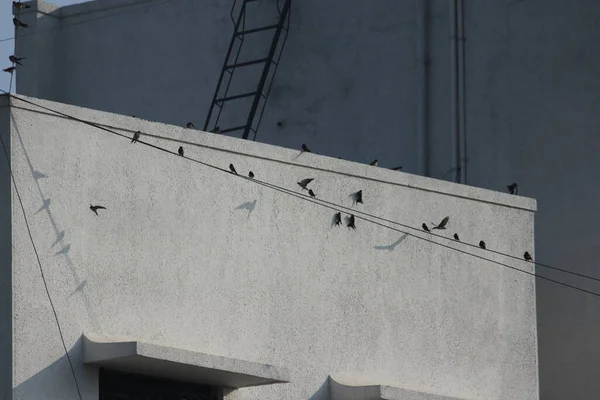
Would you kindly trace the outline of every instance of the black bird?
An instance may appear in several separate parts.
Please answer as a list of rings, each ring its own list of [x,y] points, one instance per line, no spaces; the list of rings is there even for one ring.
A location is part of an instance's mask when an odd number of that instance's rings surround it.
[[[524,254],[524,259],[527,261],[531,261],[533,260],[531,255],[526,251]]]
[[[279,127],[280,127],[284,124],[280,121],[278,121],[276,125]]]
[[[512,183],[512,184],[507,186],[508,190],[509,190],[509,194],[518,194],[518,187],[517,183]]]
[[[334,223],[337,227],[338,226],[340,225],[342,221],[341,212],[339,212],[334,215]]]
[[[212,133],[219,134],[221,131],[220,127],[218,126],[217,126],[210,132]]]
[[[234,164],[230,164],[229,167],[229,168],[232,173],[237,175],[237,172],[234,166],[232,165]]]
[[[301,146],[302,152],[311,152],[311,150],[305,145],[307,144],[302,144],[302,148]]]
[[[248,176],[252,179],[253,179],[255,175],[253,175],[255,174],[251,171],[250,170]]]
[[[27,58],[21,58],[14,56],[16,55],[13,55],[9,56],[9,58],[10,61],[19,65],[23,65],[23,64],[19,62]]]
[[[376,159],[374,160],[369,164],[372,166],[378,166],[378,160]]]
[[[401,166],[397,166],[399,167],[392,168],[390,169],[398,171],[399,170],[403,169],[403,167]]]
[[[138,141],[140,137],[141,133],[141,131],[136,131],[133,136],[131,142],[132,143],[134,143]]]
[[[189,122],[186,124],[186,128],[193,129],[195,129],[195,125],[191,122]]]
[[[307,187],[308,184],[314,180],[314,178],[307,178],[305,179],[304,179],[299,182],[297,182],[300,187],[304,190],[308,190]]]
[[[364,204],[362,198],[362,190],[359,190],[359,191],[355,193],[355,199],[356,203],[359,203]]]
[[[10,73],[12,74],[16,69],[17,68],[13,66],[5,69],[2,70],[5,72]]]
[[[435,225],[434,223],[431,224],[435,226],[431,229],[437,229],[442,230],[446,229],[446,226],[449,220],[449,216],[447,216],[441,221],[439,225]]]
[[[29,25],[24,23],[15,17],[14,19],[13,17],[13,23],[15,27],[19,27],[28,28]]]
[[[460,241],[459,237],[457,233],[455,233],[453,237],[454,237],[455,240]]]
[[[98,214],[97,210],[102,209],[107,209],[104,207],[99,205],[95,206],[94,206],[90,204],[90,208],[97,216]]]
[[[425,224],[427,223],[423,223],[422,225],[422,229],[426,231],[426,232],[430,232],[430,231],[427,225]]]
[[[182,146],[180,146],[178,150],[178,154],[183,157],[184,155],[184,150]]]
[[[21,2],[22,1],[13,1],[12,3],[15,8],[19,10],[27,9],[31,7],[30,6]]]
[[[355,223],[355,219],[354,215],[351,215],[348,219],[347,227],[351,228],[355,230],[356,228]]]
[[[482,239],[479,243],[479,247],[483,249],[486,249],[486,245],[484,241]]]
[[[315,196],[316,198],[316,195],[312,189],[309,189],[308,191],[310,196],[314,198]]]

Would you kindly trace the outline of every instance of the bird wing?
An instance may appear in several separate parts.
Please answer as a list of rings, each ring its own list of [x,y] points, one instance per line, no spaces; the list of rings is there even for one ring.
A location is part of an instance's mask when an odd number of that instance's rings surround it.
[[[100,206],[96,206],[96,209],[106,209],[106,207]]]
[[[304,179],[300,181],[301,185],[305,186],[307,185],[315,179],[313,178],[308,178]]]
[[[439,227],[444,227],[449,221],[449,216],[448,216],[444,218],[439,225]]]

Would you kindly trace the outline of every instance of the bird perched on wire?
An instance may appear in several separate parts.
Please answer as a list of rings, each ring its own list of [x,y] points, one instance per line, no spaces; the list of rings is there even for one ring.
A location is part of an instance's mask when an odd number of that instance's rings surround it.
[[[374,160],[369,164],[372,166],[378,166],[378,160],[376,159]]]
[[[8,57],[10,61],[19,65],[23,65],[23,64],[19,62],[27,58],[21,58],[14,56],[16,55],[12,55]]]
[[[219,126],[216,126],[211,132],[211,133],[218,134],[222,131],[221,130]]]
[[[2,70],[5,72],[10,73],[12,74],[16,69],[17,68],[13,66],[11,67],[9,67]]]
[[[479,247],[483,249],[486,249],[486,245],[484,241],[482,239],[479,243]]]
[[[234,166],[232,165],[234,164],[230,164],[229,167],[229,169],[233,174],[238,175],[236,170]]]
[[[460,241],[459,236],[456,232],[453,236],[456,241]]]
[[[195,129],[195,125],[191,122],[189,122],[186,124],[186,128],[191,129]]]
[[[354,215],[350,215],[350,217],[348,219],[347,227],[351,228],[355,230],[356,228],[355,223],[355,219]]]
[[[533,259],[529,252],[526,251],[524,254],[524,259],[527,261],[533,261]]]
[[[309,189],[308,191],[310,196],[314,198],[315,196],[316,198],[316,195],[312,189]]]
[[[315,179],[313,178],[307,178],[302,180],[298,182],[297,182],[300,187],[304,190],[308,190],[307,185]]]
[[[301,148],[302,152],[311,152],[311,150],[305,145],[307,144],[302,144]]]
[[[514,194],[514,195],[518,194],[518,187],[517,183],[512,183],[512,184],[507,186],[508,190],[509,190],[509,194]]]
[[[422,229],[427,232],[431,232],[430,231],[427,225],[425,224],[427,223],[423,223],[422,225]]]
[[[338,226],[340,225],[342,221],[341,212],[339,212],[334,215],[334,223],[337,227]]]
[[[435,226],[431,229],[435,229],[442,230],[446,229],[446,226],[449,221],[449,216],[446,216],[440,223],[439,225],[435,225],[434,223],[431,224]]]
[[[354,196],[355,198],[356,203],[359,203],[364,204],[363,201],[362,194],[362,190],[358,190],[360,191],[356,192]]]
[[[30,6],[21,2],[22,1],[13,1],[12,4],[17,10],[21,10],[30,8]]]
[[[140,137],[141,133],[141,131],[136,131],[133,136],[131,140],[131,143],[134,143],[138,141]]]
[[[97,216],[98,214],[97,210],[103,209],[107,209],[105,207],[98,205],[94,206],[90,204],[90,208]]]
[[[28,28],[29,25],[24,23],[17,18],[15,16],[13,19],[13,23],[15,27],[19,27]]]
[[[180,146],[178,150],[178,154],[183,157],[184,155],[184,150],[182,146]]]
[[[251,171],[250,170],[248,176],[252,179],[253,179],[255,175],[253,175],[255,174]]]

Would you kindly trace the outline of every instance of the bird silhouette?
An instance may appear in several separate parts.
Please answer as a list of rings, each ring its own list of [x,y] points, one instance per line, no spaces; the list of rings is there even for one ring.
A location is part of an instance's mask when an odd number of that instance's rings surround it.
[[[316,198],[316,195],[312,189],[309,189],[308,191],[310,196],[314,198],[315,196]]]
[[[355,193],[355,199],[356,203],[358,203],[365,204],[363,203],[362,194],[362,190],[359,190],[359,191]]]
[[[97,210],[103,209],[107,209],[104,207],[99,205],[95,206],[94,206],[90,204],[90,208],[97,216],[98,214]]]
[[[512,183],[512,184],[507,186],[508,190],[509,190],[509,194],[518,194],[518,187],[517,183]]]
[[[17,10],[21,10],[30,8],[30,6],[21,2],[22,1],[13,1],[12,4]]]
[[[524,259],[527,261],[532,261],[533,259],[529,252],[526,251],[524,254]]]
[[[311,152],[311,150],[305,145],[307,144],[302,144],[301,148],[302,152]]]
[[[378,160],[376,159],[374,160],[369,164],[372,166],[378,166]]]
[[[5,72],[10,73],[12,74],[16,69],[17,68],[13,66],[11,67],[9,67],[2,70]]]
[[[482,239],[479,243],[479,247],[483,249],[486,249],[486,245],[484,241]]]
[[[355,230],[356,228],[355,223],[355,219],[354,215],[350,215],[349,219],[348,217],[347,227],[351,228]]]
[[[401,166],[397,166],[399,167],[392,168],[390,169],[398,171],[399,170],[403,169],[403,167]]]
[[[456,241],[460,241],[459,236],[456,232],[453,236]]]
[[[182,146],[180,146],[178,150],[178,154],[183,157],[184,155],[184,150]]]
[[[425,224],[427,223],[423,223],[422,225],[422,229],[426,231],[426,232],[430,232],[430,231],[427,225]]]
[[[19,27],[28,28],[29,25],[24,23],[17,18],[15,16],[13,19],[13,23],[15,27]]]
[[[229,169],[232,173],[237,175],[237,172],[234,166],[232,165],[234,164],[230,164],[229,167]]]
[[[195,125],[191,122],[189,122],[186,124],[186,128],[191,129],[195,129]]]
[[[338,226],[340,225],[342,221],[341,212],[339,212],[334,215],[334,223],[337,227]]]
[[[303,190],[308,190],[307,185],[315,179],[313,178],[307,178],[302,180],[298,182],[299,187],[300,185]]]
[[[10,61],[19,65],[23,65],[23,64],[19,62],[27,58],[21,58],[14,56],[16,55],[13,55],[9,56],[9,58]]]
[[[441,221],[439,225],[435,225],[434,223],[431,224],[435,226],[431,229],[437,229],[442,230],[446,229],[446,226],[449,220],[449,216],[447,216]]]
[[[134,143],[138,141],[140,137],[141,133],[141,131],[136,131],[133,136],[131,140],[131,143]]]
[[[210,132],[216,134],[222,133],[221,132],[221,130],[219,126],[217,126]]]
[[[248,176],[252,179],[253,179],[255,175],[253,175],[255,174],[251,171],[250,170]]]

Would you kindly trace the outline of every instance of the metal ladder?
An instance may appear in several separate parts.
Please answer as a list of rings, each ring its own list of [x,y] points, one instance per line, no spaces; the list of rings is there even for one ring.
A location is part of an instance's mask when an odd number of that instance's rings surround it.
[[[234,11],[238,0],[234,0],[230,15],[235,28],[218,81],[216,89],[210,106],[203,131],[211,131],[221,133],[227,133],[237,131],[243,131],[242,138],[247,140],[252,133],[252,140],[255,140],[262,119],[266,104],[287,38],[289,30],[291,0],[277,0],[276,4],[278,19],[277,23],[250,29],[246,29],[246,23],[247,5],[259,0],[242,0],[241,7],[236,21],[234,17]],[[274,31],[269,51],[266,57],[239,62],[240,53],[246,36],[270,30]],[[237,69],[259,64],[264,64],[256,90],[249,92],[230,95],[229,91],[234,74]],[[220,128],[219,122],[225,103],[252,97],[254,97],[244,125]],[[273,74],[269,73],[273,65]],[[237,51],[233,51],[237,44]]]

